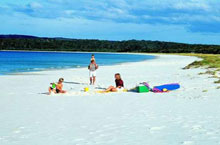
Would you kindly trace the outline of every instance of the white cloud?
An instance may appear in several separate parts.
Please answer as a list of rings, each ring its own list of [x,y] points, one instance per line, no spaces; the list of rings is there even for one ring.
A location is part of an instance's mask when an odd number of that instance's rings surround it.
[[[64,13],[69,16],[70,16],[74,15],[76,11],[72,10],[64,10]]]
[[[212,43],[219,44],[220,37],[219,33],[205,33],[210,31],[209,28],[211,26],[206,26],[209,21],[214,22],[220,22],[219,13],[206,12],[202,15],[193,13],[187,11],[183,13],[169,8],[169,11],[164,8],[154,7],[153,15],[151,10],[147,9],[146,13],[142,14],[134,13],[130,13],[131,9],[140,9],[137,7],[133,7],[125,9],[117,6],[111,6],[108,4],[104,4],[99,1],[99,4],[92,4],[94,5],[80,3],[77,5],[66,5],[61,0],[59,5],[56,3],[48,5],[47,3],[39,3],[44,7],[40,7],[41,11],[33,11],[34,15],[30,15],[26,12],[21,13],[21,12],[11,16],[1,15],[0,19],[1,23],[1,33],[7,34],[12,33],[34,35],[41,36],[62,37],[81,38],[102,39],[115,40],[136,39],[156,40],[171,41],[193,43]],[[49,14],[57,16],[49,19],[47,18]],[[156,18],[156,25],[150,22]],[[201,21],[205,22],[200,29],[200,27]],[[188,22],[187,26],[181,23],[183,22]],[[190,25],[196,26],[197,29],[194,27],[190,29]],[[142,23],[137,23],[137,20],[142,20]],[[139,7],[145,8],[140,3]],[[124,19],[127,21],[117,21]],[[216,31],[215,27],[211,31]],[[161,20],[165,21],[168,23],[161,22]],[[171,22],[176,22],[176,24],[172,24]],[[96,20],[92,18],[96,16]],[[199,33],[195,33],[195,31],[199,31]],[[204,34],[200,32],[204,30]],[[46,14],[45,17],[41,14]],[[93,17],[89,18],[88,15]],[[218,8],[214,9],[218,11]],[[192,29],[194,31],[188,31]]]
[[[30,8],[35,9],[43,8],[42,4],[41,4],[37,2],[32,2],[29,4]]]
[[[202,10],[207,11],[211,10],[211,8],[209,4],[204,1],[192,0],[190,1],[182,1],[174,3],[173,6],[174,8],[182,10],[193,10],[191,11],[196,10]]]
[[[219,23],[220,1],[214,0],[209,1],[205,0],[146,0],[97,0],[93,1],[89,0],[80,0],[76,1],[68,0],[38,0],[38,2],[32,2],[28,4],[20,5],[14,5],[10,8],[12,12],[17,12],[26,14],[26,15],[38,18],[52,19],[61,18],[80,18],[90,20],[111,22],[122,23],[129,23],[152,24],[162,24],[167,25],[174,24],[183,25],[187,24],[190,25],[194,25],[201,22],[208,23],[208,22],[215,23]]]

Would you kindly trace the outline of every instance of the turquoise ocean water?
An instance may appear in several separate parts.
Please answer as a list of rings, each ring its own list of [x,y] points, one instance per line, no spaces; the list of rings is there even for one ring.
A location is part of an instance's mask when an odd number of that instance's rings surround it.
[[[22,72],[38,71],[52,69],[74,68],[81,67],[85,67],[89,64],[91,56],[92,53],[79,53],[51,52],[31,52],[11,51],[0,51],[0,75]],[[142,61],[155,58],[155,56],[147,55],[124,54],[107,53],[94,53],[95,55],[96,61],[100,66],[107,65],[112,65],[120,63],[131,62],[135,62]]]

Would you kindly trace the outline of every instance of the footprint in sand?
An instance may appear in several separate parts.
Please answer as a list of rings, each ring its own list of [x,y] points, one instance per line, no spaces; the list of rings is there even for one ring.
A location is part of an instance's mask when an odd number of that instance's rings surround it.
[[[85,139],[83,138],[78,138],[73,140],[74,142],[78,142],[85,141]]]
[[[22,132],[26,127],[22,126],[20,127],[19,127],[13,130],[13,133],[17,134]]]
[[[195,143],[192,141],[185,141],[181,144],[186,145],[193,145]]]
[[[88,133],[91,135],[95,134],[95,132],[92,132],[92,131]]]
[[[86,126],[81,126],[82,130],[83,129],[89,128]]]
[[[104,127],[102,128],[110,128],[115,127],[115,124],[107,124],[102,126]]]
[[[158,131],[159,131],[165,128],[165,126],[157,126],[159,127],[156,126],[154,127],[149,128],[149,130],[153,132]]]
[[[29,137],[29,135],[23,135],[19,137],[22,139],[28,139]]]
[[[207,137],[208,135],[210,139],[215,139],[219,138],[219,133],[216,131],[207,131],[206,133]]]
[[[200,125],[195,125],[191,127],[192,132],[199,134],[204,134],[206,131],[206,129]]]
[[[16,134],[22,133],[20,132],[22,131],[17,129],[12,132]]]
[[[201,130],[202,128],[202,126],[200,125],[194,125],[193,127],[192,125],[192,130]]]

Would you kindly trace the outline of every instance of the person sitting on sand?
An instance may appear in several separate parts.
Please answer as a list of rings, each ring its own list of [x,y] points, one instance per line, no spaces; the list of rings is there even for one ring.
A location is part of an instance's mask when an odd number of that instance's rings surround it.
[[[91,60],[91,62],[89,66],[88,65],[90,80],[90,85],[94,85],[96,80],[96,70],[98,69],[98,65],[96,64],[94,60]]]
[[[124,89],[124,83],[122,79],[120,74],[118,73],[115,74],[115,79],[116,87],[112,86],[111,86],[104,91],[106,92],[110,92],[108,91],[114,92],[123,91]]]
[[[66,93],[65,89],[64,91],[63,88],[63,83],[64,79],[62,78],[59,79],[57,84],[53,83],[51,83],[52,87],[49,87],[49,94],[50,96],[51,92],[53,92],[57,94],[60,93]]]

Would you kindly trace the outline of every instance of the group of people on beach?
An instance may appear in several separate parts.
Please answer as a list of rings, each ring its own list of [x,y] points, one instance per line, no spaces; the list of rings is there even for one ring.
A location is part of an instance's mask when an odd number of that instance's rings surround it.
[[[97,64],[96,63],[95,55],[93,54],[92,54],[89,66],[88,66],[90,82],[90,85],[95,85],[96,79],[96,70],[99,68]],[[115,82],[116,86],[111,86],[109,87],[105,90],[102,92],[116,92],[124,90],[124,83],[121,77],[120,73],[116,73],[115,76]],[[49,88],[49,94],[50,96],[51,92],[56,93],[54,94],[65,93],[68,91],[63,90],[63,86],[64,78],[60,78],[57,83],[51,83],[51,86]]]

